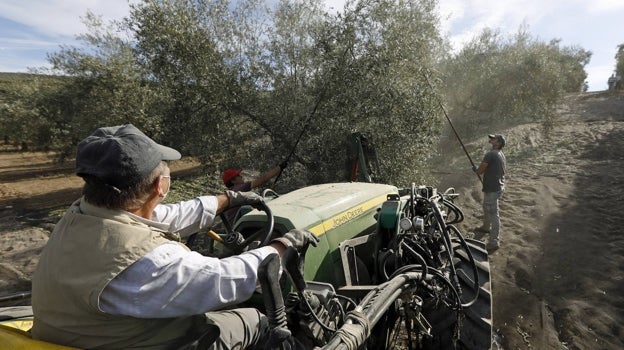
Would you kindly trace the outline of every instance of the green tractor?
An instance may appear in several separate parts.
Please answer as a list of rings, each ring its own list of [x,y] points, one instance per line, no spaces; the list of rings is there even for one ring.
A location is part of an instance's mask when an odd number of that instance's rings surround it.
[[[287,251],[281,263],[275,254],[264,261],[259,277],[263,292],[250,301],[269,317],[272,329],[271,340],[265,348],[382,349],[397,347],[404,349],[490,349],[492,344],[492,309],[488,256],[483,243],[465,238],[455,225],[463,220],[463,212],[453,203],[457,195],[452,188],[442,193],[430,186],[413,186],[401,189],[391,185],[352,182],[310,186],[279,196],[266,193],[267,201],[264,210],[253,210],[242,215],[215,241],[211,241],[211,253],[223,255],[268,242],[294,228],[306,229],[317,235],[320,241],[317,247],[310,247],[301,257],[295,250]],[[28,345],[27,333],[0,325],[0,343],[19,336],[25,349],[68,349],[54,345]],[[27,317],[9,322],[24,321]],[[286,272],[280,276],[281,267]]]

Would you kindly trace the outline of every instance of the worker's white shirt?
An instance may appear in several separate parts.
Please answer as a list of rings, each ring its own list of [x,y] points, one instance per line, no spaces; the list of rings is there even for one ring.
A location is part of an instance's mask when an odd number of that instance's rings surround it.
[[[258,265],[269,255],[278,251],[268,246],[246,252],[236,256],[220,259],[203,256],[196,252],[189,252],[177,243],[171,242],[159,246],[138,260],[115,277],[105,288],[100,297],[100,309],[106,313],[144,318],[158,318],[188,316],[222,308],[248,299],[256,289]],[[217,199],[211,195],[175,204],[159,205],[154,211],[153,221],[135,216],[134,217],[151,226],[174,233],[179,233],[182,238],[210,226],[216,216]]]

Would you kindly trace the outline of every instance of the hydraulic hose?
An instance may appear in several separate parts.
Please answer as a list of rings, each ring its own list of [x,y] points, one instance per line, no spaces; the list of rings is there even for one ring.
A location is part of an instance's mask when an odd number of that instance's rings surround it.
[[[425,276],[428,274],[428,267],[424,258],[419,254],[411,247],[404,241],[402,241],[401,244],[402,246],[405,250],[407,252],[413,257],[420,261],[423,275],[422,276],[421,281],[423,281]]]
[[[452,224],[461,223],[464,219],[464,215],[461,209],[455,205],[452,201],[445,199],[443,199],[443,204],[447,206],[454,214],[456,217],[456,219],[452,221],[446,223],[447,225]]]
[[[336,330],[324,324],[320,318],[316,315],[315,311],[310,304],[304,293],[307,286],[302,273],[299,269],[300,263],[301,262],[299,253],[292,246],[286,249],[282,258],[283,264],[286,271],[290,277],[300,299],[309,311],[312,317],[324,330],[332,333],[336,331]]]
[[[356,333],[362,332],[364,334],[357,334],[355,335],[364,335],[363,339],[366,339],[368,330],[372,329],[383,316],[388,309],[403,292],[407,285],[414,281],[420,280],[420,273],[414,272],[399,275],[389,281],[382,284],[367,294],[363,300],[355,310],[358,314],[362,314],[366,320],[366,324],[356,323],[349,323],[349,332]],[[351,346],[345,344],[340,336],[334,335],[326,345],[322,349],[356,350],[361,344],[351,344]]]
[[[473,286],[474,298],[470,302],[466,303],[462,303],[462,307],[469,307],[474,304],[477,300],[479,295],[479,290],[478,272],[474,258],[464,238],[459,230],[454,225],[449,225],[448,228],[454,232],[457,236],[459,238],[460,244],[466,252],[469,258],[471,266],[473,271],[474,279]]]
[[[434,216],[442,234],[444,244],[450,259],[452,260],[453,256],[453,251],[449,248],[451,248],[451,243],[450,238],[447,231],[446,224],[443,217],[441,212],[434,198],[433,197],[429,199],[429,203],[432,209]]]
[[[430,200],[430,206],[432,207],[434,214],[439,226],[440,226],[445,247],[448,253],[450,263],[449,266],[451,270],[451,275],[457,291],[460,296],[461,296],[461,287],[453,261],[454,252],[453,252],[450,238],[447,227],[443,218],[440,210],[435,201],[433,197]],[[442,197],[438,195],[442,200]],[[461,304],[461,298],[459,300]]]

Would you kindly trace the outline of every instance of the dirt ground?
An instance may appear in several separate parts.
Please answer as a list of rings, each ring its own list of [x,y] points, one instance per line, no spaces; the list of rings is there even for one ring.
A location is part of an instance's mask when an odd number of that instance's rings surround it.
[[[499,349],[624,349],[624,237],[621,224],[622,210],[624,206],[624,95],[596,92],[569,96],[560,110],[562,121],[550,135],[544,135],[538,125],[528,124],[494,132],[505,134],[508,142],[504,150],[507,158],[506,190],[501,202],[501,248],[489,256],[492,277],[495,341]],[[480,225],[482,196],[478,179],[470,171],[466,156],[457,159],[445,169],[448,173],[440,187],[454,186],[461,195],[457,202],[467,216],[460,226],[467,234]],[[472,159],[478,163],[489,146],[484,135],[482,154]],[[468,149],[476,149],[473,143],[466,145]]]
[[[538,124],[527,124],[493,132],[506,134],[508,144],[504,149],[508,162],[506,191],[501,203],[502,246],[490,256],[494,310],[495,349],[624,349],[624,238],[621,227],[621,211],[624,207],[624,96],[601,92],[570,95],[560,110],[562,122],[550,135],[544,135]],[[30,289],[30,279],[40,253],[57,218],[80,193],[81,180],[73,174],[73,163],[54,164],[51,154],[0,151],[0,296]],[[470,170],[466,157],[453,157],[441,171],[439,189],[453,187],[462,195],[456,200],[466,217],[460,228],[467,236],[474,236],[472,230],[480,225],[482,195],[478,180]],[[197,169],[197,164],[190,160],[182,160],[173,165],[175,175],[184,175]],[[484,139],[468,143],[466,148],[480,151],[472,157],[477,163],[488,148],[487,139],[484,134]]]
[[[52,153],[36,152],[24,153],[0,148],[0,299],[5,296],[30,290],[30,277],[34,271],[41,251],[54,225],[73,201],[80,197],[83,180],[74,174],[74,162],[56,163]],[[184,158],[171,163],[172,175],[178,178],[195,175],[200,169],[199,163],[191,159]]]

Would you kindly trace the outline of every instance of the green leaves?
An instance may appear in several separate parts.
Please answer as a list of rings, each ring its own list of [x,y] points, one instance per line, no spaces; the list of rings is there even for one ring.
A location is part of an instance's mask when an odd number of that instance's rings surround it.
[[[135,31],[138,58],[141,65],[153,75],[156,85],[170,100],[162,102],[166,106],[163,122],[174,136],[170,141],[186,152],[200,157],[206,162],[218,162],[216,167],[241,166],[262,169],[289,155],[303,126],[308,126],[294,154],[294,159],[308,169],[308,182],[346,181],[346,141],[352,131],[361,130],[375,138],[387,139],[380,153],[393,154],[399,147],[407,156],[402,163],[387,161],[389,180],[401,181],[405,163],[414,168],[424,168],[419,152],[427,153],[432,142],[420,142],[423,138],[435,135],[438,122],[431,103],[433,92],[425,89],[421,70],[431,70],[432,49],[441,43],[432,1],[404,2],[384,1],[349,3],[341,16],[324,13],[321,0],[281,1],[273,8],[266,8],[261,1],[166,2],[146,1],[135,7],[128,22]]]
[[[615,69],[616,75],[620,77],[624,77],[624,43],[621,44],[617,46],[617,51],[615,57],[616,61],[616,65]]]
[[[583,88],[586,76],[584,68],[592,54],[578,47],[560,47],[560,39],[545,43],[533,38],[525,31],[521,30],[513,37],[505,39],[496,31],[486,29],[472,40],[457,54],[444,61],[442,68],[444,89],[450,112],[460,129],[464,130],[466,135],[472,135],[494,129],[503,124],[507,125],[529,121],[537,121],[542,123],[546,129],[552,128],[555,122],[554,108],[565,92],[579,92]]]
[[[335,14],[325,12],[322,0],[285,0],[267,3],[261,0],[143,0],[132,4],[129,17],[120,22],[106,25],[96,15],[86,14],[89,33],[80,36],[84,46],[66,47],[48,56],[53,68],[45,73],[58,75],[53,84],[35,83],[11,96],[11,102],[3,104],[1,123],[34,144],[71,154],[76,143],[97,127],[132,122],[158,141],[196,157],[217,173],[228,166],[264,170],[288,157],[305,127],[290,164],[299,163],[284,173],[281,182],[288,182],[289,172],[299,168],[297,181],[311,183],[347,181],[347,138],[355,131],[365,133],[377,147],[386,182],[402,186],[425,179],[442,122],[438,94],[444,92],[449,112],[461,130],[470,133],[511,121],[537,120],[553,125],[553,108],[564,91],[579,91],[586,76],[583,69],[592,54],[577,47],[560,47],[559,42],[541,43],[521,30],[514,38],[504,39],[494,30],[485,30],[458,53],[451,55],[440,32],[435,0],[371,0],[347,1],[343,10]]]

